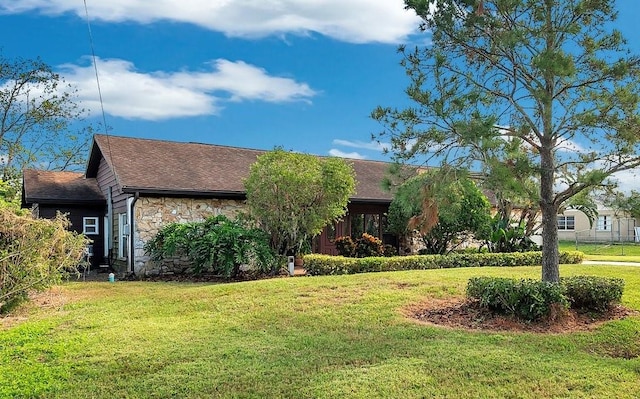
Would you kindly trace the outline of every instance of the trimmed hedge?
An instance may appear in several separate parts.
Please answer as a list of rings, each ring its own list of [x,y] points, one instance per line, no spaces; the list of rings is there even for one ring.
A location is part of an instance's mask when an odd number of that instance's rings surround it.
[[[607,310],[615,303],[620,302],[624,288],[624,280],[615,278],[608,278],[592,276],[574,276],[561,279],[560,283],[552,283],[528,279],[517,279],[493,277],[476,277],[469,279],[466,291],[467,298],[477,301],[481,307],[500,313],[531,321],[539,319],[549,314],[553,305],[558,305],[565,309],[569,307],[581,311],[592,311],[601,312]]]
[[[497,266],[503,267],[516,266],[532,266],[541,265],[542,257],[542,252],[519,252],[515,253],[469,253],[442,255],[423,255],[384,257],[350,258],[346,257],[314,254],[304,255],[305,268],[308,275],[333,275],[388,271],[436,269],[447,268]],[[584,256],[582,252],[574,251],[560,252],[560,263],[567,264],[574,264],[581,263]]]
[[[584,310],[603,311],[615,304],[620,302],[624,288],[624,280],[617,278],[611,278],[592,276],[574,276],[570,277],[565,277],[561,278],[561,283],[566,289],[566,295],[572,308]]]
[[[515,316],[520,319],[531,321],[539,319],[549,314],[553,305],[557,304],[566,309],[569,304],[564,294],[564,288],[561,284],[529,279],[519,279],[488,277],[474,277],[469,280],[466,290],[467,297],[478,301],[480,306],[499,313]]]

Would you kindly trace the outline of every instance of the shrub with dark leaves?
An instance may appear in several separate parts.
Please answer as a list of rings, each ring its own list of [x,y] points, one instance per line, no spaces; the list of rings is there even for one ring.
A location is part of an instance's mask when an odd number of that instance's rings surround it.
[[[572,308],[584,310],[605,311],[614,304],[620,302],[624,288],[624,280],[617,278],[611,278],[592,276],[573,276],[571,277],[565,277],[561,278],[561,282],[566,289],[566,294],[569,302]]]
[[[335,239],[334,243],[337,251],[340,256],[349,257],[355,257],[355,252],[356,246],[354,240],[349,236],[343,236]]]
[[[529,279],[519,279],[488,277],[476,277],[469,280],[466,291],[467,297],[478,301],[481,306],[496,312],[514,316],[518,318],[530,321],[536,320],[548,315],[553,305],[559,305],[566,308],[568,303],[564,294],[564,288],[561,284]]]

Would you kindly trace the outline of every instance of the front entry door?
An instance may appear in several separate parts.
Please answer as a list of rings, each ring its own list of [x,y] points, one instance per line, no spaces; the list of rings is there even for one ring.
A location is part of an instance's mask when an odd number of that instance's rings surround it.
[[[337,222],[337,223],[326,226],[321,234],[320,241],[320,246],[319,251],[321,254],[334,255],[338,255],[338,253],[335,244],[335,239],[339,237],[343,234],[344,228],[344,222],[342,221]]]

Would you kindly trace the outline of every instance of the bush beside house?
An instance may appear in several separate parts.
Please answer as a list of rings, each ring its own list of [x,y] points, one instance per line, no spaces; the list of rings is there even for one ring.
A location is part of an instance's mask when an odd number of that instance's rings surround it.
[[[275,271],[276,265],[276,258],[269,245],[269,236],[263,231],[251,226],[241,219],[231,220],[222,214],[214,217],[210,217],[201,222],[179,223],[171,223],[162,228],[155,237],[146,244],[145,249],[154,262],[172,264],[171,270],[175,270],[175,262],[179,263],[186,257],[183,273],[194,274],[211,273],[226,278],[233,278],[238,276],[242,267],[258,273],[266,273]]]
[[[60,282],[65,274],[76,272],[84,257],[88,241],[85,236],[67,230],[69,223],[65,216],[60,214],[52,220],[34,218],[30,215],[17,214],[15,209],[1,205],[0,210],[0,313],[6,313],[27,299],[30,291],[40,291]]]

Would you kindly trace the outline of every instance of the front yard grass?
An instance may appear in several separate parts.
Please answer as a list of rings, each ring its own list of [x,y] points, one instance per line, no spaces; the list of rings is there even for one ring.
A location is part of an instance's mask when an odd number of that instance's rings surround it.
[[[303,278],[287,278],[227,284],[154,283],[148,282],[68,283],[44,295],[43,306],[32,306],[0,326],[0,397],[49,398],[203,398],[400,398],[586,398],[636,398],[640,389],[640,317],[610,322],[590,332],[550,335],[522,333],[469,332],[419,324],[405,317],[401,309],[423,300],[462,296],[468,278],[481,275],[539,278],[540,267],[502,267],[414,271]],[[561,275],[587,274],[625,278],[626,286],[623,302],[626,306],[640,310],[640,273],[633,267],[562,265]]]
[[[559,247],[560,251],[572,251],[577,250],[583,252],[587,260],[613,261],[634,262],[640,262],[640,244],[632,242],[617,243],[578,243],[577,247],[575,241],[559,241]]]

